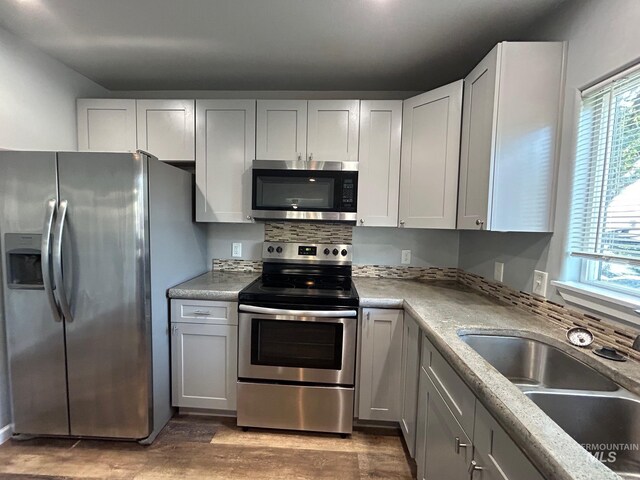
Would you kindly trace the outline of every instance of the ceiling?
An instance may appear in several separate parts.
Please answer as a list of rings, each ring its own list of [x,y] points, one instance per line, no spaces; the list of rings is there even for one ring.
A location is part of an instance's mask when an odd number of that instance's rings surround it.
[[[559,5],[563,0],[0,0],[0,25],[110,90],[425,90],[463,77],[497,41],[521,39],[530,26]]]

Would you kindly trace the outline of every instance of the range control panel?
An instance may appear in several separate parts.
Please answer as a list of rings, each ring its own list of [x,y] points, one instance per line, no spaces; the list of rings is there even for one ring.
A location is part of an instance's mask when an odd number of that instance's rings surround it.
[[[351,264],[352,260],[352,245],[348,244],[324,244],[302,243],[274,242],[264,242],[263,247],[263,260],[268,261],[281,261],[294,262],[317,263],[330,263]]]

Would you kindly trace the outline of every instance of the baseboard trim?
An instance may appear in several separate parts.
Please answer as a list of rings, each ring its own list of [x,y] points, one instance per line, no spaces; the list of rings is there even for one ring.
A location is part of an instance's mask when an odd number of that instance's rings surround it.
[[[12,436],[13,432],[13,424],[9,424],[0,429],[0,445],[6,441]]]

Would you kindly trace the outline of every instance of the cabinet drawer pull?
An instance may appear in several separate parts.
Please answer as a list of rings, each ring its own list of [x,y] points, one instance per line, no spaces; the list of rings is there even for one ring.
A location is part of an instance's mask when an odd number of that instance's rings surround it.
[[[455,437],[455,453],[458,454],[460,453],[460,449],[463,448],[465,448],[466,449],[469,445],[465,443],[461,443],[459,437]]]
[[[478,466],[477,462],[474,460],[472,460],[468,469],[468,473],[473,477],[473,473],[476,471],[480,471],[484,469],[483,467]]]
[[[195,315],[207,316],[210,315],[210,311],[202,310],[194,310],[193,313]]]

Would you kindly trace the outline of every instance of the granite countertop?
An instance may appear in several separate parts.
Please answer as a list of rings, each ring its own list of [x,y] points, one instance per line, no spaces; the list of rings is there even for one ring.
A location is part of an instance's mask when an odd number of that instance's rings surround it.
[[[239,292],[253,281],[260,276],[260,273],[232,272],[210,271],[176,286],[168,290],[168,298],[174,298],[223,301],[237,301]]]
[[[476,293],[454,282],[426,282],[373,278],[353,278],[359,294],[361,307],[384,308],[402,308],[417,320],[426,334],[481,401],[548,479],[561,480],[592,480],[620,478],[585,450],[558,426],[513,384],[459,338],[458,333],[496,333],[540,339],[570,353],[636,394],[640,394],[640,363],[631,360],[622,364],[601,359],[588,351],[568,344],[565,339],[565,331],[542,318]]]

